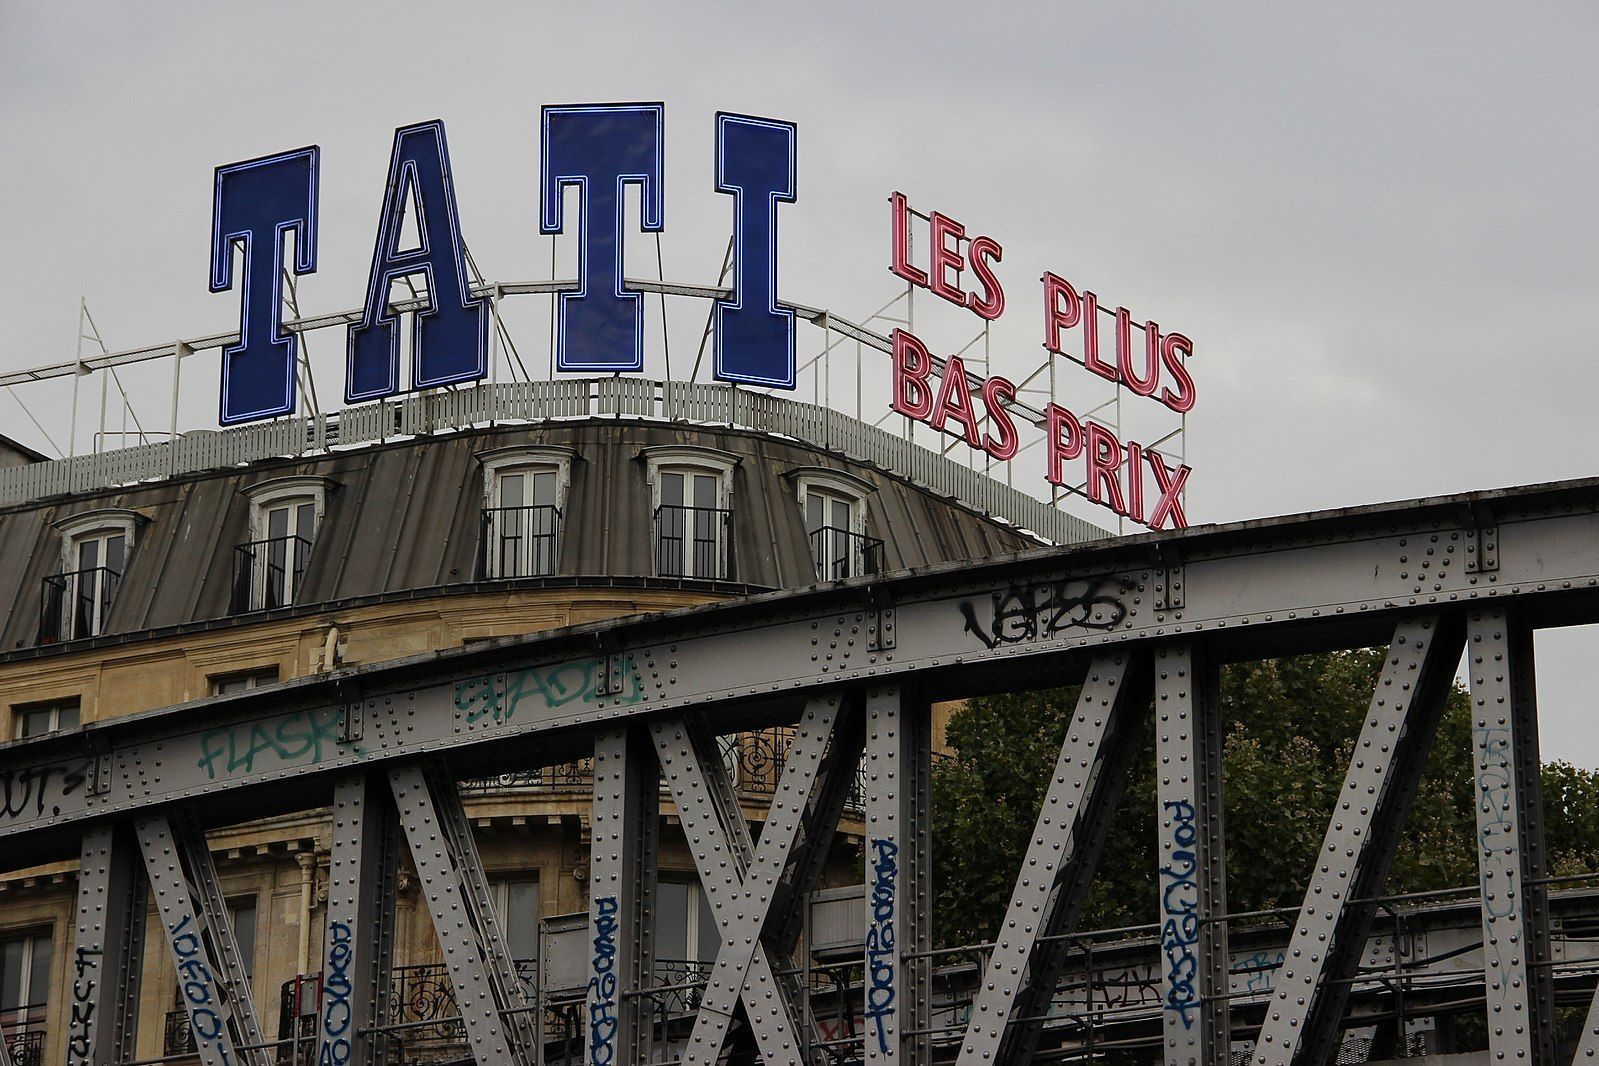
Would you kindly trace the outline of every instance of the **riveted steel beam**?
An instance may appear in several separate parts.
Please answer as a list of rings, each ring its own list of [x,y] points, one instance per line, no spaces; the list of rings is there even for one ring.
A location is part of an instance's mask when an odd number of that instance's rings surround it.
[[[399,852],[398,827],[388,784],[381,776],[358,771],[339,778],[334,794],[325,927],[321,962],[322,992],[317,1018],[317,1062],[370,1066],[382,1066],[387,1060],[388,1042],[380,1030],[389,1023],[389,993],[393,963],[394,923]]]
[[[590,901],[591,959],[586,1005],[586,1057],[591,1066],[617,1066],[650,1061],[650,1000],[641,997],[653,975],[653,943],[658,847],[659,768],[648,737],[640,728],[623,728],[597,732],[594,744],[594,774],[589,891]]]
[[[1464,622],[1457,617],[1426,615],[1401,621],[1395,633],[1290,940],[1253,1054],[1255,1066],[1282,1066],[1329,1062],[1336,1050],[1344,1003],[1370,927],[1372,905],[1352,902],[1380,894],[1452,681],[1464,641]]]
[[[964,1063],[1027,1062],[1036,1047],[1040,1025],[1032,1020],[1046,1014],[1067,955],[1066,944],[1050,941],[1040,946],[1040,937],[1061,937],[1073,929],[1096,864],[1133,749],[1132,741],[1148,692],[1148,658],[1117,653],[1097,658],[1088,670],[1003,921],[976,998],[957,1062]]]
[[[504,946],[488,943],[497,936],[497,925],[482,925],[486,912],[472,883],[481,879],[481,864],[468,832],[464,843],[458,832],[459,797],[451,786],[441,793],[435,791],[445,779],[437,769],[410,764],[389,768],[388,775],[399,816],[399,822],[422,887],[471,1049],[477,1063],[532,1063],[532,1049],[516,1041],[516,1030],[506,1021],[523,1015],[505,1013],[522,1006],[521,997],[509,988],[497,960],[504,957]],[[469,866],[478,868],[476,878],[462,874]]]
[[[1160,649],[1155,656],[1155,714],[1159,850],[1160,928],[1164,1063],[1168,1066],[1226,1066],[1230,1049],[1226,926],[1217,920],[1226,912],[1226,875],[1221,760],[1222,737],[1218,705],[1218,672],[1200,648],[1184,645]]]
[[[930,708],[924,700],[906,695],[897,685],[870,687],[866,699],[866,786],[864,1056],[866,1063],[920,1065],[930,1063],[931,971],[930,823]]]
[[[1471,611],[1467,625],[1467,662],[1474,714],[1475,780],[1489,1050],[1494,1062],[1552,1064],[1554,1011],[1543,830],[1532,630],[1510,612],[1498,608]]]
[[[251,992],[205,838],[181,812],[172,814],[152,813],[137,818],[134,827],[168,947],[176,969],[179,989],[202,1066],[233,1066],[236,1062],[267,1066],[271,1059],[264,1047]]]
[[[793,991],[775,974],[769,947],[761,936],[802,815],[810,799],[816,769],[836,718],[838,697],[832,696],[808,706],[803,716],[758,848],[754,843],[713,735],[699,720],[669,720],[652,725],[659,763],[682,822],[684,833],[723,941],[682,1059],[685,1064],[715,1063],[730,1033],[735,1006],[741,1004],[764,1063],[798,1065],[800,1040]]]
[[[147,886],[137,847],[127,827],[107,824],[85,832],[79,871],[75,946],[70,962],[71,994],[66,1041],[68,1066],[90,1066],[133,1057],[136,1034],[138,993],[142,968]]]
[[[15,868],[76,851],[81,825],[164,802],[211,801],[234,790],[256,789],[286,809],[327,803],[333,774],[355,767],[448,752],[475,765],[517,767],[554,733],[584,730],[626,718],[762,704],[774,724],[793,713],[794,701],[830,687],[887,683],[926,671],[939,671],[941,696],[1022,684],[1066,656],[1086,658],[1103,650],[1202,637],[1218,658],[1369,643],[1414,610],[1465,609],[1480,601],[1516,604],[1537,625],[1599,618],[1599,486],[1587,485],[1519,503],[1513,496],[1495,499],[1499,565],[1487,573],[1466,569],[1464,512],[1456,501],[1158,537],[1180,547],[1185,577],[1182,606],[1162,605],[1147,543],[1068,549],[768,597],[644,620],[609,623],[493,647],[435,654],[415,662],[355,669],[341,682],[310,680],[87,727],[81,733],[25,742],[0,750],[0,781],[11,781],[13,802],[0,811],[0,838],[27,844],[0,851],[0,865]],[[892,600],[895,617],[893,648],[871,646],[870,605]],[[360,741],[340,735],[351,684],[366,692]],[[84,788],[96,750],[111,767],[103,791]],[[606,666],[623,663],[620,687]]]

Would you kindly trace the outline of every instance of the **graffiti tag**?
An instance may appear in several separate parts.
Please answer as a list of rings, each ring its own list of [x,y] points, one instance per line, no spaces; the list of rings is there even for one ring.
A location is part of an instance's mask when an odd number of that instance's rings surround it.
[[[895,1011],[896,990],[895,985],[896,967],[894,962],[897,865],[898,844],[890,840],[873,838],[871,842],[873,882],[870,901],[871,920],[866,939],[867,985],[865,1019],[874,1026],[879,1052],[889,1053],[888,1021]]]
[[[1193,1025],[1192,1012],[1197,1009],[1199,998],[1197,988],[1198,964],[1196,948],[1199,930],[1196,844],[1197,840],[1196,811],[1190,802],[1180,800],[1164,802],[1163,809],[1172,815],[1172,847],[1169,860],[1161,866],[1163,920],[1161,942],[1167,968],[1165,1010],[1177,1012],[1186,1030]]]
[[[202,734],[199,741],[201,753],[197,763],[213,781],[220,774],[253,773],[260,762],[263,770],[292,765],[315,765],[346,751],[339,739],[342,717],[337,709],[322,708],[297,712],[269,722],[243,724],[215,729]],[[352,744],[347,750],[357,755],[365,752]]]
[[[1479,755],[1476,780],[1479,809],[1479,840],[1484,862],[1496,861],[1495,854],[1513,842],[1499,839],[1515,835],[1515,824],[1512,815],[1514,776],[1511,752],[1511,732],[1507,726],[1483,726],[1475,730]],[[1507,891],[1484,893],[1483,906],[1490,917],[1510,917],[1515,911],[1514,895]],[[1506,877],[1515,877],[1513,869],[1506,868]]]
[[[201,956],[202,942],[198,933],[188,928],[193,922],[192,916],[187,915],[169,929],[170,943],[174,956],[182,997],[187,1002],[191,1028],[197,1042],[211,1046],[221,1063],[230,1064],[232,1060],[227,1041],[223,1039],[224,1021],[218,1008],[220,1004],[214,990],[214,977]]]
[[[497,724],[510,721],[525,701],[537,698],[539,709],[554,710],[573,703],[592,704],[606,698],[627,705],[643,699],[642,687],[631,659],[625,660],[622,673],[627,687],[620,694],[602,694],[605,659],[591,659],[519,671],[506,675],[503,693],[496,681],[498,675],[485,675],[456,683],[454,697],[456,709],[465,712],[465,721],[468,726],[490,716]]]
[[[1066,630],[1079,629],[1100,631],[1112,629],[1126,618],[1127,610],[1121,596],[1133,585],[1128,578],[1103,578],[1087,580],[1062,581],[1038,585],[1014,586],[1002,593],[992,593],[987,625],[980,619],[978,606],[971,601],[960,602],[959,609],[965,621],[964,630],[971,633],[988,648],[1051,638]]]
[[[318,1060],[319,1066],[342,1066],[350,1060],[352,1048],[349,1033],[353,1018],[351,998],[352,985],[348,972],[353,957],[352,932],[348,924],[336,920],[329,923],[329,940],[325,960],[323,991],[324,1004],[321,1019],[321,1047]]]
[[[60,815],[61,807],[50,798],[63,798],[71,795],[84,785],[87,779],[88,762],[66,765],[56,764],[18,769],[0,774],[0,813],[9,820],[28,815],[44,815],[47,811],[52,815]]]
[[[90,1062],[92,1020],[97,1006],[94,994],[96,982],[91,975],[99,970],[101,949],[76,947],[74,962],[74,976],[68,1036],[68,1063],[73,1064]]]
[[[610,1066],[614,1058],[618,1020],[616,1014],[617,993],[616,956],[616,941],[618,902],[614,896],[596,899],[596,915],[593,943],[592,976],[588,984],[589,1002],[589,1062],[594,1066]]]

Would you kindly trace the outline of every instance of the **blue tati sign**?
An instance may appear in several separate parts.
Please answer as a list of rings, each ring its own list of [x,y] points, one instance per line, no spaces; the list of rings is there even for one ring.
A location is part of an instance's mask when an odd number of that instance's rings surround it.
[[[481,379],[488,375],[489,301],[470,290],[465,249],[442,120],[397,129],[361,319],[348,329],[345,398],[349,403]],[[550,235],[574,231],[578,249],[578,290],[557,296],[555,369],[568,373],[638,372],[644,368],[645,302],[624,280],[625,196],[634,185],[641,201],[640,228],[648,233],[664,230],[663,103],[547,105],[540,126],[540,232]],[[282,283],[287,239],[293,235],[295,274],[316,270],[318,148],[310,147],[217,168],[211,251],[211,290],[241,290],[240,343],[223,351],[220,421],[224,426],[294,413],[298,338],[281,323]],[[715,191],[732,197],[733,253],[732,295],[716,302],[713,374],[719,380],[792,390],[796,377],[794,315],[777,303],[777,205],[796,200],[796,126],[791,122],[722,113],[715,116]],[[409,384],[402,387],[400,322],[388,299],[394,281],[410,278],[426,299],[411,317]],[[575,187],[577,207],[569,219],[565,194]],[[245,265],[236,287],[235,250]]]

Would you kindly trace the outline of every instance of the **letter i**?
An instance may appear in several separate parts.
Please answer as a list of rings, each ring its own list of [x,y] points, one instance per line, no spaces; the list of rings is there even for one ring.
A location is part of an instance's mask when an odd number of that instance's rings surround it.
[[[1139,523],[1144,523],[1144,504],[1142,462],[1142,448],[1138,443],[1130,441],[1126,444],[1127,495],[1130,516]]]

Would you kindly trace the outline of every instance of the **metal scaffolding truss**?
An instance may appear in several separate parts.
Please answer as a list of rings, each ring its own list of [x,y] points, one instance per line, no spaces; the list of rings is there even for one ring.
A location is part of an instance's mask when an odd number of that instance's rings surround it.
[[[1025,1063],[1038,1052],[1073,931],[1139,727],[1153,716],[1158,764],[1160,975],[1165,1062],[1224,1066],[1242,1039],[1258,1066],[1330,1062],[1405,815],[1463,651],[1474,706],[1484,1001],[1492,1062],[1551,1063],[1554,1023],[1531,634],[1538,628],[1599,620],[1599,481],[1584,481],[1140,537],[834,585],[498,642],[113,720],[0,749],[6,800],[0,827],[4,867],[81,857],[71,1062],[113,1062],[127,1053],[141,947],[129,937],[149,886],[206,1062],[268,1060],[202,829],[272,812],[333,808],[333,846],[318,1039],[326,1062],[381,1062],[396,864],[403,846],[418,873],[477,1062],[542,1062],[540,1023],[516,980],[454,781],[594,757],[588,985],[582,1045],[594,1066],[682,1057],[682,1061]],[[1243,1035],[1229,1008],[1221,728],[1215,696],[1219,663],[1304,651],[1377,645],[1389,650],[1259,1028]],[[998,938],[985,960],[970,1019],[953,1035],[932,1025],[930,700],[1072,682],[1083,685]],[[865,759],[863,880],[866,903],[855,994],[862,1030],[845,1041],[824,1038],[796,988],[799,901],[815,887],[856,766]],[[663,1050],[641,1003],[650,970],[659,805],[673,803],[722,936],[687,1039]],[[757,836],[741,810],[715,738],[771,724],[794,728],[794,745]],[[1599,1005],[1593,1007],[1579,1055],[1599,1053]]]

